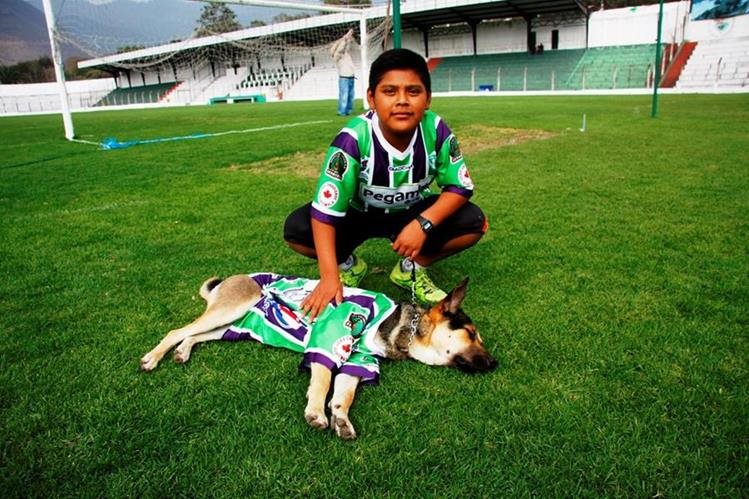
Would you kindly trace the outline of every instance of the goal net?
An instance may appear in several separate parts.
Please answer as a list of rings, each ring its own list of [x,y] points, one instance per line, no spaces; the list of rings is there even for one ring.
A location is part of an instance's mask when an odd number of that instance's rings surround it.
[[[343,12],[325,12],[285,8],[276,2],[274,7],[173,0],[152,0],[146,3],[126,0],[92,3],[86,0],[64,0],[55,10],[56,24],[55,35],[66,61],[75,61],[77,77],[101,76],[111,79],[111,89],[79,94],[68,92],[72,108],[120,105],[176,105],[259,100],[336,98],[337,92],[337,74],[329,50],[334,42],[352,29],[355,34],[351,54],[359,70],[359,84],[365,83],[368,63],[384,49],[390,29],[385,6],[380,11],[386,13],[365,18],[362,12],[349,7]],[[361,98],[364,85],[357,87],[357,96]]]

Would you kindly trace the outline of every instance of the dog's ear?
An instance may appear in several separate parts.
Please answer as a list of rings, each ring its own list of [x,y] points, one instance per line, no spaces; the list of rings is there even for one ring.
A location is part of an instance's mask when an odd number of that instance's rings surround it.
[[[441,303],[442,310],[452,313],[456,313],[461,306],[466,294],[468,279],[466,276],[446,297]]]

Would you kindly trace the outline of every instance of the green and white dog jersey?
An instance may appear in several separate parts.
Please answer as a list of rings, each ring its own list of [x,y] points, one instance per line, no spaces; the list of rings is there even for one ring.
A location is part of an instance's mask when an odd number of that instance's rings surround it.
[[[375,340],[379,326],[398,306],[385,295],[356,288],[344,288],[344,301],[337,306],[330,304],[312,325],[300,310],[303,301],[313,290],[319,281],[291,276],[282,276],[270,273],[249,274],[262,289],[262,297],[248,313],[229,327],[221,339],[230,341],[253,340],[268,345],[284,348],[305,354],[301,365],[307,369],[312,362],[318,362],[334,372],[346,373],[360,378],[360,383],[376,383],[379,377],[379,357],[384,357],[385,353]]]
[[[312,204],[311,217],[333,226],[342,219],[350,207],[365,212],[373,208],[389,213],[399,212],[407,209],[415,203],[433,194],[429,186],[434,182],[444,191],[453,192],[470,198],[474,187],[456,137],[440,117],[427,109],[406,151],[399,151],[387,142],[382,133],[376,113],[370,111],[354,118],[339,132],[328,149],[323,165]]]

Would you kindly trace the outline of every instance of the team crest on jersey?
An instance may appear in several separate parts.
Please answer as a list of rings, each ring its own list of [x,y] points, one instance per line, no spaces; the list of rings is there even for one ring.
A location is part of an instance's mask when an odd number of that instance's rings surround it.
[[[350,330],[355,332],[359,325],[363,326],[366,322],[366,318],[363,314],[355,313],[351,313],[345,322],[345,326]]]
[[[460,183],[465,187],[469,189],[473,189],[474,185],[471,178],[467,168],[465,165],[462,165],[459,170],[458,175]]]
[[[337,201],[339,196],[339,191],[335,184],[331,182],[326,182],[321,186],[318,198],[320,205],[326,207],[330,207],[334,205]]]
[[[351,354],[353,349],[354,337],[350,335],[348,335],[340,338],[335,342],[332,349],[335,356],[342,362],[347,361]]]
[[[330,177],[338,180],[342,179],[348,166],[348,161],[345,154],[339,150],[329,158],[325,172]]]
[[[450,139],[449,146],[449,150],[450,158],[452,163],[456,163],[462,159],[462,154],[457,138],[453,135]]]
[[[435,152],[431,152],[428,156],[428,166],[430,171],[434,170],[436,166],[436,154]]]

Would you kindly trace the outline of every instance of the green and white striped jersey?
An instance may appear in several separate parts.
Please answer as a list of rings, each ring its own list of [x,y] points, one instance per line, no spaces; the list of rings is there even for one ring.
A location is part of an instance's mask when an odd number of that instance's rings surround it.
[[[342,218],[350,207],[365,212],[374,207],[389,213],[401,211],[432,194],[430,185],[434,182],[442,189],[470,197],[473,191],[473,185],[456,137],[438,115],[427,109],[407,149],[401,153],[384,139],[376,113],[370,111],[354,118],[340,131],[327,151],[312,204],[312,216],[325,223],[334,224]]]

